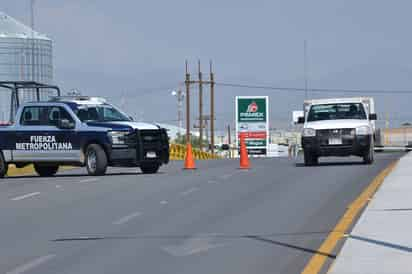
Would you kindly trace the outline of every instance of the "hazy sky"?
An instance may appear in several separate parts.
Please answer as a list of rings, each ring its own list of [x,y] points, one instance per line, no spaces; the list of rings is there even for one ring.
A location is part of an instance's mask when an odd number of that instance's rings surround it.
[[[184,79],[184,59],[190,59],[192,72],[196,72],[197,58],[201,58],[206,73],[208,68],[207,62],[211,57],[215,64],[216,79],[222,82],[297,87],[304,87],[303,58],[303,40],[308,40],[309,87],[318,88],[381,89],[401,89],[412,90],[412,38],[410,34],[412,1],[366,1],[314,1],[254,1],[228,0],[188,1],[180,0],[168,1],[110,0],[36,0],[36,29],[54,39],[54,50],[55,82],[67,90],[78,88],[85,94],[106,96],[118,104],[123,103],[125,109],[139,119],[168,121],[176,119],[176,99],[170,95],[170,90],[177,87]],[[291,119],[291,111],[302,107],[303,93],[293,93],[216,87],[218,122],[220,127],[227,123],[233,123],[234,95],[270,95],[272,127],[287,124]],[[411,119],[410,95],[388,94],[376,96],[378,113],[382,116],[387,112],[391,113],[390,117],[398,123]],[[30,0],[1,0],[0,9],[19,20],[29,24]],[[342,96],[342,94],[311,94],[311,97]],[[122,93],[127,100],[120,100]]]

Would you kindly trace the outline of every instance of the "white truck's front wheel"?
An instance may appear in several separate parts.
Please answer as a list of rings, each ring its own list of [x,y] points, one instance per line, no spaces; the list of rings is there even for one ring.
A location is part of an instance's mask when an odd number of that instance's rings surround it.
[[[313,166],[318,165],[319,162],[318,157],[306,151],[304,151],[304,162],[305,166]]]
[[[364,163],[369,165],[372,164],[373,164],[374,160],[374,144],[372,140],[368,151],[364,154],[363,159]]]

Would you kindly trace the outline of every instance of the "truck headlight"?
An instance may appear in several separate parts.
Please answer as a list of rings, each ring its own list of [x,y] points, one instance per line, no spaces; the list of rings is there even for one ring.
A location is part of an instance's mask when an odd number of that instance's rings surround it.
[[[122,145],[126,143],[126,136],[128,133],[129,132],[119,131],[109,131],[108,134],[110,139],[112,143],[112,144],[117,145]]]
[[[356,135],[370,135],[371,133],[371,128],[367,126],[362,126],[357,128],[356,129]]]
[[[302,134],[303,137],[315,137],[316,135],[316,130],[311,128],[304,128]]]

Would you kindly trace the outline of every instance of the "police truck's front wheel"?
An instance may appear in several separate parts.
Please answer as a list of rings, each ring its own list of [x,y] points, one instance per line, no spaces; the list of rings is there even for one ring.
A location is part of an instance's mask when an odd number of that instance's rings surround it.
[[[87,147],[86,156],[86,167],[89,175],[94,176],[100,176],[105,174],[106,172],[108,163],[107,156],[104,150],[101,146],[96,144],[92,144]]]
[[[2,177],[6,176],[8,169],[8,165],[5,161],[2,153],[0,150],[0,178],[4,178]]]
[[[34,164],[34,168],[37,174],[42,177],[49,177],[54,176],[57,172],[59,168],[59,166],[57,165],[46,165]]]
[[[158,164],[142,164],[140,167],[140,168],[144,174],[152,174],[157,173],[160,167],[160,165]]]

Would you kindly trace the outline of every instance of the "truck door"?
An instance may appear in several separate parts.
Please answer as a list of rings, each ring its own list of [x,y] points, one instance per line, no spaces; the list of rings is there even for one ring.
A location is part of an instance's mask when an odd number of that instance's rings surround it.
[[[16,139],[15,149],[13,152],[13,159],[17,162],[63,162],[78,161],[80,158],[80,149],[76,153],[75,129],[59,129],[58,124],[60,117],[67,117],[70,121],[74,123],[73,119],[67,111],[60,107],[40,106],[28,106],[23,109],[20,122],[20,126],[16,133]],[[61,114],[61,110],[65,111],[65,114]]]
[[[49,126],[52,127],[49,133],[50,137],[52,135],[55,142],[55,147],[52,151],[52,156],[55,161],[70,162],[78,162],[80,159],[80,142],[79,137],[76,130],[76,124],[74,119],[68,111],[62,107],[58,106],[54,107],[50,107],[48,112],[48,116]],[[61,127],[61,122],[65,120],[66,125],[73,125],[69,128],[65,128]]]
[[[14,141],[15,139],[15,143],[13,153],[13,160],[17,162],[30,162],[38,160],[41,156],[40,153],[40,149],[38,140],[42,139],[46,134],[45,130],[47,127],[47,122],[45,118],[47,111],[47,107],[37,106],[30,106],[24,108],[20,117],[19,126],[16,131]]]

